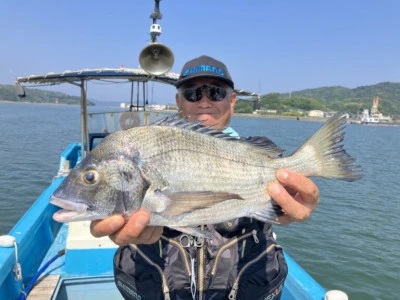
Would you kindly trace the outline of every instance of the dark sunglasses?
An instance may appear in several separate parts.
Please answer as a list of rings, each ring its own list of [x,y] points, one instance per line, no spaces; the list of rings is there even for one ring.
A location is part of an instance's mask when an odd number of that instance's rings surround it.
[[[206,92],[207,97],[212,101],[222,101],[226,96],[228,92],[227,89],[220,87],[211,86],[203,85],[205,86],[197,87],[192,87],[184,89],[182,89],[181,94],[187,101],[191,102],[195,102],[200,101],[203,96],[203,90],[207,91]]]

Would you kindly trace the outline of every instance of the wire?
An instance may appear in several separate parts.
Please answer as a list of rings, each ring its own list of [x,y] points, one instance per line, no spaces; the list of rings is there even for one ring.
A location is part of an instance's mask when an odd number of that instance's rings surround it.
[[[51,264],[58,258],[64,255],[66,251],[66,249],[64,249],[60,251],[43,266],[35,275],[31,280],[27,286],[21,293],[20,297],[17,299],[21,300],[25,300],[27,296],[36,282],[40,276],[48,267]]]

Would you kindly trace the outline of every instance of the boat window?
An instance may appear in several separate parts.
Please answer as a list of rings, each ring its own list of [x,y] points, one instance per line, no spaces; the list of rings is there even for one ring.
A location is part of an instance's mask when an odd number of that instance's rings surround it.
[[[150,124],[172,113],[149,111],[125,111],[123,112],[110,112],[92,113],[88,113],[88,126],[89,142],[90,150],[94,148],[101,140],[109,134],[121,130],[125,130],[131,128]]]

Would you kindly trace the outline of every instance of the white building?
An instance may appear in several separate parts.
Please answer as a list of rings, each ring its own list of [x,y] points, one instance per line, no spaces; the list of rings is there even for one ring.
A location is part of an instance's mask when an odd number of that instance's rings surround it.
[[[309,116],[312,117],[317,117],[321,118],[324,117],[324,112],[320,110],[312,110],[309,112]]]

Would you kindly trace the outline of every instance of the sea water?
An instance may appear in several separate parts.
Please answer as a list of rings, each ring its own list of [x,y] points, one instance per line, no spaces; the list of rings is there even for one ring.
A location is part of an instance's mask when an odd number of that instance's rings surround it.
[[[378,127],[349,124],[346,128],[344,144],[347,152],[357,159],[357,163],[363,167],[364,175],[363,179],[352,183],[336,180],[314,179],[320,190],[320,203],[308,221],[283,226],[274,226],[278,241],[287,253],[326,289],[339,289],[345,291],[351,299],[399,299],[400,289],[400,220],[400,190],[399,183],[400,153],[400,127]],[[80,111],[79,106],[23,104],[0,102],[0,235],[8,232],[50,183],[58,171],[60,154],[69,143],[80,141]],[[289,155],[320,127],[324,123],[318,122],[256,118],[234,117],[231,124],[242,136],[267,136],[285,150],[284,154]]]

